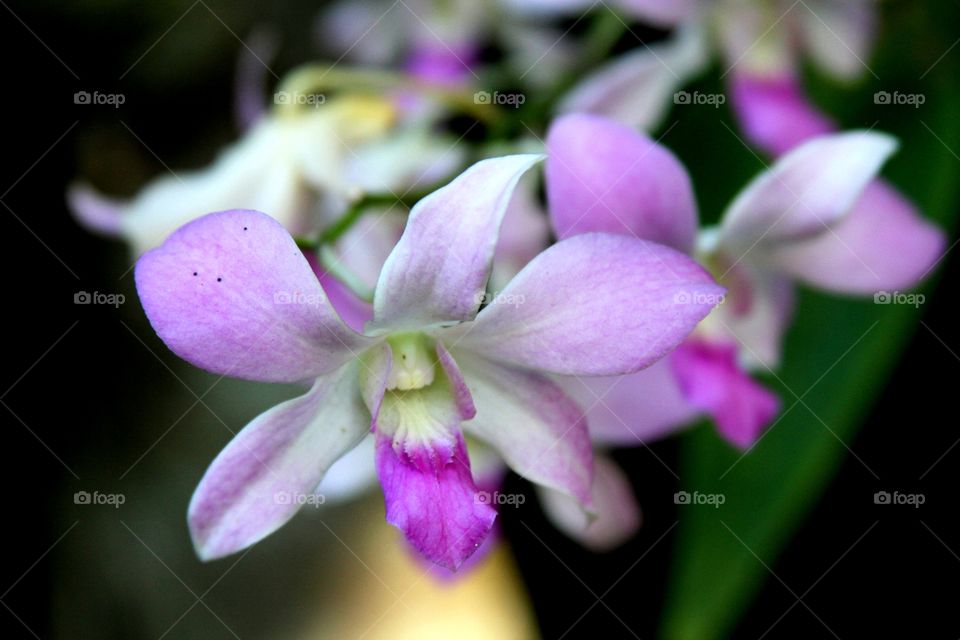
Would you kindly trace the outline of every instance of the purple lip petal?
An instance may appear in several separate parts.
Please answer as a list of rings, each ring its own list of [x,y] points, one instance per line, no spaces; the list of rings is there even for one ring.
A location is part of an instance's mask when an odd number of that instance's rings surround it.
[[[455,572],[481,545],[491,531],[497,512],[482,500],[471,476],[469,460],[462,435],[458,433],[452,448],[446,443],[439,443],[439,448],[450,454],[449,459],[437,452],[418,447],[397,452],[390,437],[378,434],[376,448],[377,469],[384,495],[387,521],[402,531],[410,543],[427,559]]]
[[[777,396],[752,380],[736,363],[736,347],[731,344],[713,344],[703,341],[688,341],[674,352],[671,361],[681,387],[689,402],[710,414],[715,420],[721,435],[738,448],[745,449],[752,445],[779,412],[780,404]]]
[[[783,154],[809,139],[829,133],[835,129],[833,123],[812,104],[803,92],[798,79],[791,73],[775,76],[741,73],[734,73],[731,86],[731,105],[747,140],[761,149],[776,156]]]

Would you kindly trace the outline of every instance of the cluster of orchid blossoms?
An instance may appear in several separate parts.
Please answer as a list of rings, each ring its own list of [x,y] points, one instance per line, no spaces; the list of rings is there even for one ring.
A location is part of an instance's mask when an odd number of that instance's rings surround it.
[[[255,417],[214,460],[191,499],[188,521],[197,552],[204,560],[221,557],[253,545],[292,518],[307,495],[348,496],[380,481],[389,521],[427,561],[455,571],[492,537],[497,512],[494,493],[508,468],[536,485],[545,511],[560,528],[593,549],[610,548],[631,535],[641,520],[627,477],[605,453],[610,447],[639,446],[708,417],[732,445],[748,450],[778,416],[779,398],[751,376],[778,368],[798,283],[849,296],[913,287],[929,273],[944,249],[944,238],[902,195],[876,177],[898,143],[886,134],[870,131],[835,132],[829,120],[804,99],[796,71],[798,51],[848,76],[869,40],[869,2],[812,0],[784,20],[782,2],[620,1],[615,10],[677,31],[670,40],[626,54],[580,82],[558,104],[543,141],[520,139],[462,152],[437,130],[452,109],[485,116],[462,101],[483,35],[504,26],[482,12],[463,22],[453,19],[481,3],[444,3],[444,28],[410,20],[405,72],[348,76],[339,93],[320,105],[281,104],[260,114],[242,138],[205,170],[156,180],[129,202],[114,201],[81,184],[68,194],[77,217],[91,228],[127,239],[139,257],[134,278],[144,310],[156,333],[176,355],[212,373],[263,382],[305,383],[310,390]],[[748,140],[776,158],[732,200],[715,227],[701,228],[691,177],[674,153],[642,132],[666,111],[674,87],[701,66],[715,42],[732,66],[733,106]],[[494,3],[524,24],[581,9],[579,2]],[[333,71],[306,70],[282,86],[305,91]],[[373,3],[348,3],[326,19],[337,26]],[[827,39],[848,36],[845,57]],[[383,55],[399,56],[399,36]],[[440,47],[429,39],[439,32],[450,38]],[[427,16],[429,2],[409,3]]]

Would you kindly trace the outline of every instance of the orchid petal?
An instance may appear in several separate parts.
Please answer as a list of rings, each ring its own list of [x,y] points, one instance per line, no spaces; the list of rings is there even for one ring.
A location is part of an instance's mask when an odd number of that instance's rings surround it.
[[[736,363],[737,348],[731,344],[713,344],[703,341],[689,341],[672,353],[671,362],[683,392],[690,403],[706,411],[713,417],[722,436],[734,445],[744,449],[752,445],[779,412],[780,404],[777,396],[751,379]]]
[[[833,122],[813,105],[805,94],[794,74],[768,74],[734,73],[731,84],[731,106],[749,143],[775,156],[781,155],[810,139],[832,132],[835,128]]]
[[[662,121],[672,102],[674,92],[705,66],[708,56],[702,31],[697,25],[692,24],[681,30],[669,41],[638,48],[611,61],[589,75],[572,89],[558,104],[559,113],[592,113],[608,117],[632,127],[650,131]]]
[[[131,242],[136,253],[141,253],[158,245],[177,228],[210,212],[241,208],[267,211],[292,233],[305,233],[314,229],[317,222],[310,213],[309,196],[299,175],[296,160],[290,152],[290,140],[303,132],[296,122],[279,121],[275,118],[263,118],[242,139],[224,151],[210,167],[202,170],[161,177],[148,184],[125,208],[122,221],[124,234]]]
[[[595,512],[593,516],[584,512],[574,500],[559,492],[541,488],[538,492],[545,514],[557,528],[589,549],[601,552],[615,548],[630,538],[639,528],[641,519],[640,510],[628,478],[612,459],[599,453],[595,458],[595,472],[591,490]]]
[[[530,481],[559,491],[580,502],[582,507],[590,509],[590,486],[592,474],[592,451],[585,421],[581,419],[579,408],[554,382],[539,374],[504,366],[456,349],[456,358],[462,369],[476,407],[476,416],[463,424],[463,429],[499,452],[511,469]]]
[[[145,254],[136,264],[136,282],[141,301],[153,328],[171,350],[197,366],[216,373],[253,380],[287,382],[311,378],[337,368],[374,342],[348,329],[335,313],[303,254],[280,224],[265,214],[254,211],[236,210],[210,214],[179,229],[160,247]]]
[[[657,26],[666,27],[672,26],[690,16],[696,5],[690,0],[614,0],[612,4],[638,19]],[[501,0],[510,11],[526,16],[543,18],[560,14],[581,13],[594,7],[597,3],[593,0]]]
[[[402,237],[386,261],[377,284],[374,300],[375,328],[412,328],[471,320],[478,310],[489,275],[500,225],[517,180],[542,157],[533,154],[508,156],[481,161],[468,169],[451,183],[423,199],[413,208]]]
[[[884,134],[864,130],[824,136],[808,141],[781,158],[771,167],[749,183],[728,208],[721,225],[721,244],[736,255],[748,251],[761,242],[767,245],[809,236],[824,231],[848,213],[864,189],[896,147],[896,139]]]
[[[505,363],[567,375],[612,375],[632,372],[650,365],[682,341],[722,298],[723,289],[691,258],[670,248],[623,235],[590,232],[563,240],[540,254],[479,314],[473,325],[462,325],[462,346]]]
[[[847,217],[829,231],[814,238],[777,247],[769,256],[774,265],[783,272],[808,284],[841,293],[872,294],[881,290],[907,289],[917,285],[932,269],[946,249],[946,239],[942,231],[922,218],[912,203],[883,181],[873,181],[865,190]]]
[[[701,415],[701,411],[687,402],[681,390],[670,361],[672,353],[647,368],[625,376],[566,378],[560,380],[563,387],[582,409],[590,431],[591,439],[596,443],[624,446],[650,443],[691,424]]]
[[[548,157],[546,165],[546,183],[550,214],[557,236],[562,239],[582,232],[601,231],[630,234],[642,239],[665,244],[687,253],[692,252],[697,226],[697,211],[689,176],[681,163],[671,152],[648,137],[616,122],[601,117],[581,114],[561,117],[553,123],[547,137]]]
[[[789,278],[780,273],[745,261],[731,267],[721,281],[729,288],[726,302],[712,315],[710,328],[716,331],[722,339],[734,338],[741,347],[738,360],[748,368],[776,369],[780,364],[784,337],[792,319],[795,305],[795,286]]]
[[[496,517],[496,511],[478,497],[478,491],[471,476],[469,460],[462,435],[458,432],[450,452],[451,458],[439,463],[432,454],[416,449],[398,449],[387,435],[378,434],[376,448],[377,469],[384,495],[387,521],[401,530],[412,545],[429,560],[453,571],[457,570],[466,559],[470,557],[488,536]]]
[[[330,504],[346,502],[370,491],[378,485],[378,481],[375,469],[375,438],[374,434],[368,434],[356,446],[341,457],[328,469],[316,491],[318,495],[323,496],[324,504]]]
[[[866,62],[876,33],[876,8],[874,0],[813,0],[798,6],[799,34],[804,44],[804,50],[820,68],[842,79],[853,79],[869,70]]]
[[[106,197],[99,193],[87,184],[75,184],[68,189],[67,196],[68,206],[79,223],[87,229],[109,237],[116,237],[123,235],[123,212],[127,203],[121,200]]]
[[[495,292],[500,290],[531,260],[550,244],[550,226],[547,215],[537,198],[537,182],[534,174],[526,174],[517,185],[503,220],[494,260],[490,281],[489,290]]]
[[[356,365],[349,365],[319,378],[307,394],[280,404],[259,416],[244,428],[217,457],[206,472],[191,500],[188,517],[191,533],[198,555],[205,560],[215,559],[235,552],[254,544],[280,527],[296,513],[305,497],[313,494],[330,466],[359,442],[367,431],[366,411],[359,400]]]

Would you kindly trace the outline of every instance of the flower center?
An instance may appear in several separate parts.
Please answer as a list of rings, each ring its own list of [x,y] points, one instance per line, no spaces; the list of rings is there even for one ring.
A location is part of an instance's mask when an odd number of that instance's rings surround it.
[[[426,336],[419,334],[402,334],[389,337],[387,341],[391,348],[393,357],[393,363],[387,379],[386,389],[404,391],[420,389],[429,385],[434,381],[437,361]]]

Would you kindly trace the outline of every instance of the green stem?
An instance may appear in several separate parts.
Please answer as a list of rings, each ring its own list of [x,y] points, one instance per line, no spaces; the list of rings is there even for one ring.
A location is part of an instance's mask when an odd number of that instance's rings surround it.
[[[342,283],[346,286],[359,298],[369,303],[373,303],[374,289],[368,286],[359,279],[354,272],[347,267],[340,259],[329,245],[322,245],[319,249],[317,255],[319,261],[324,270],[333,275]]]

